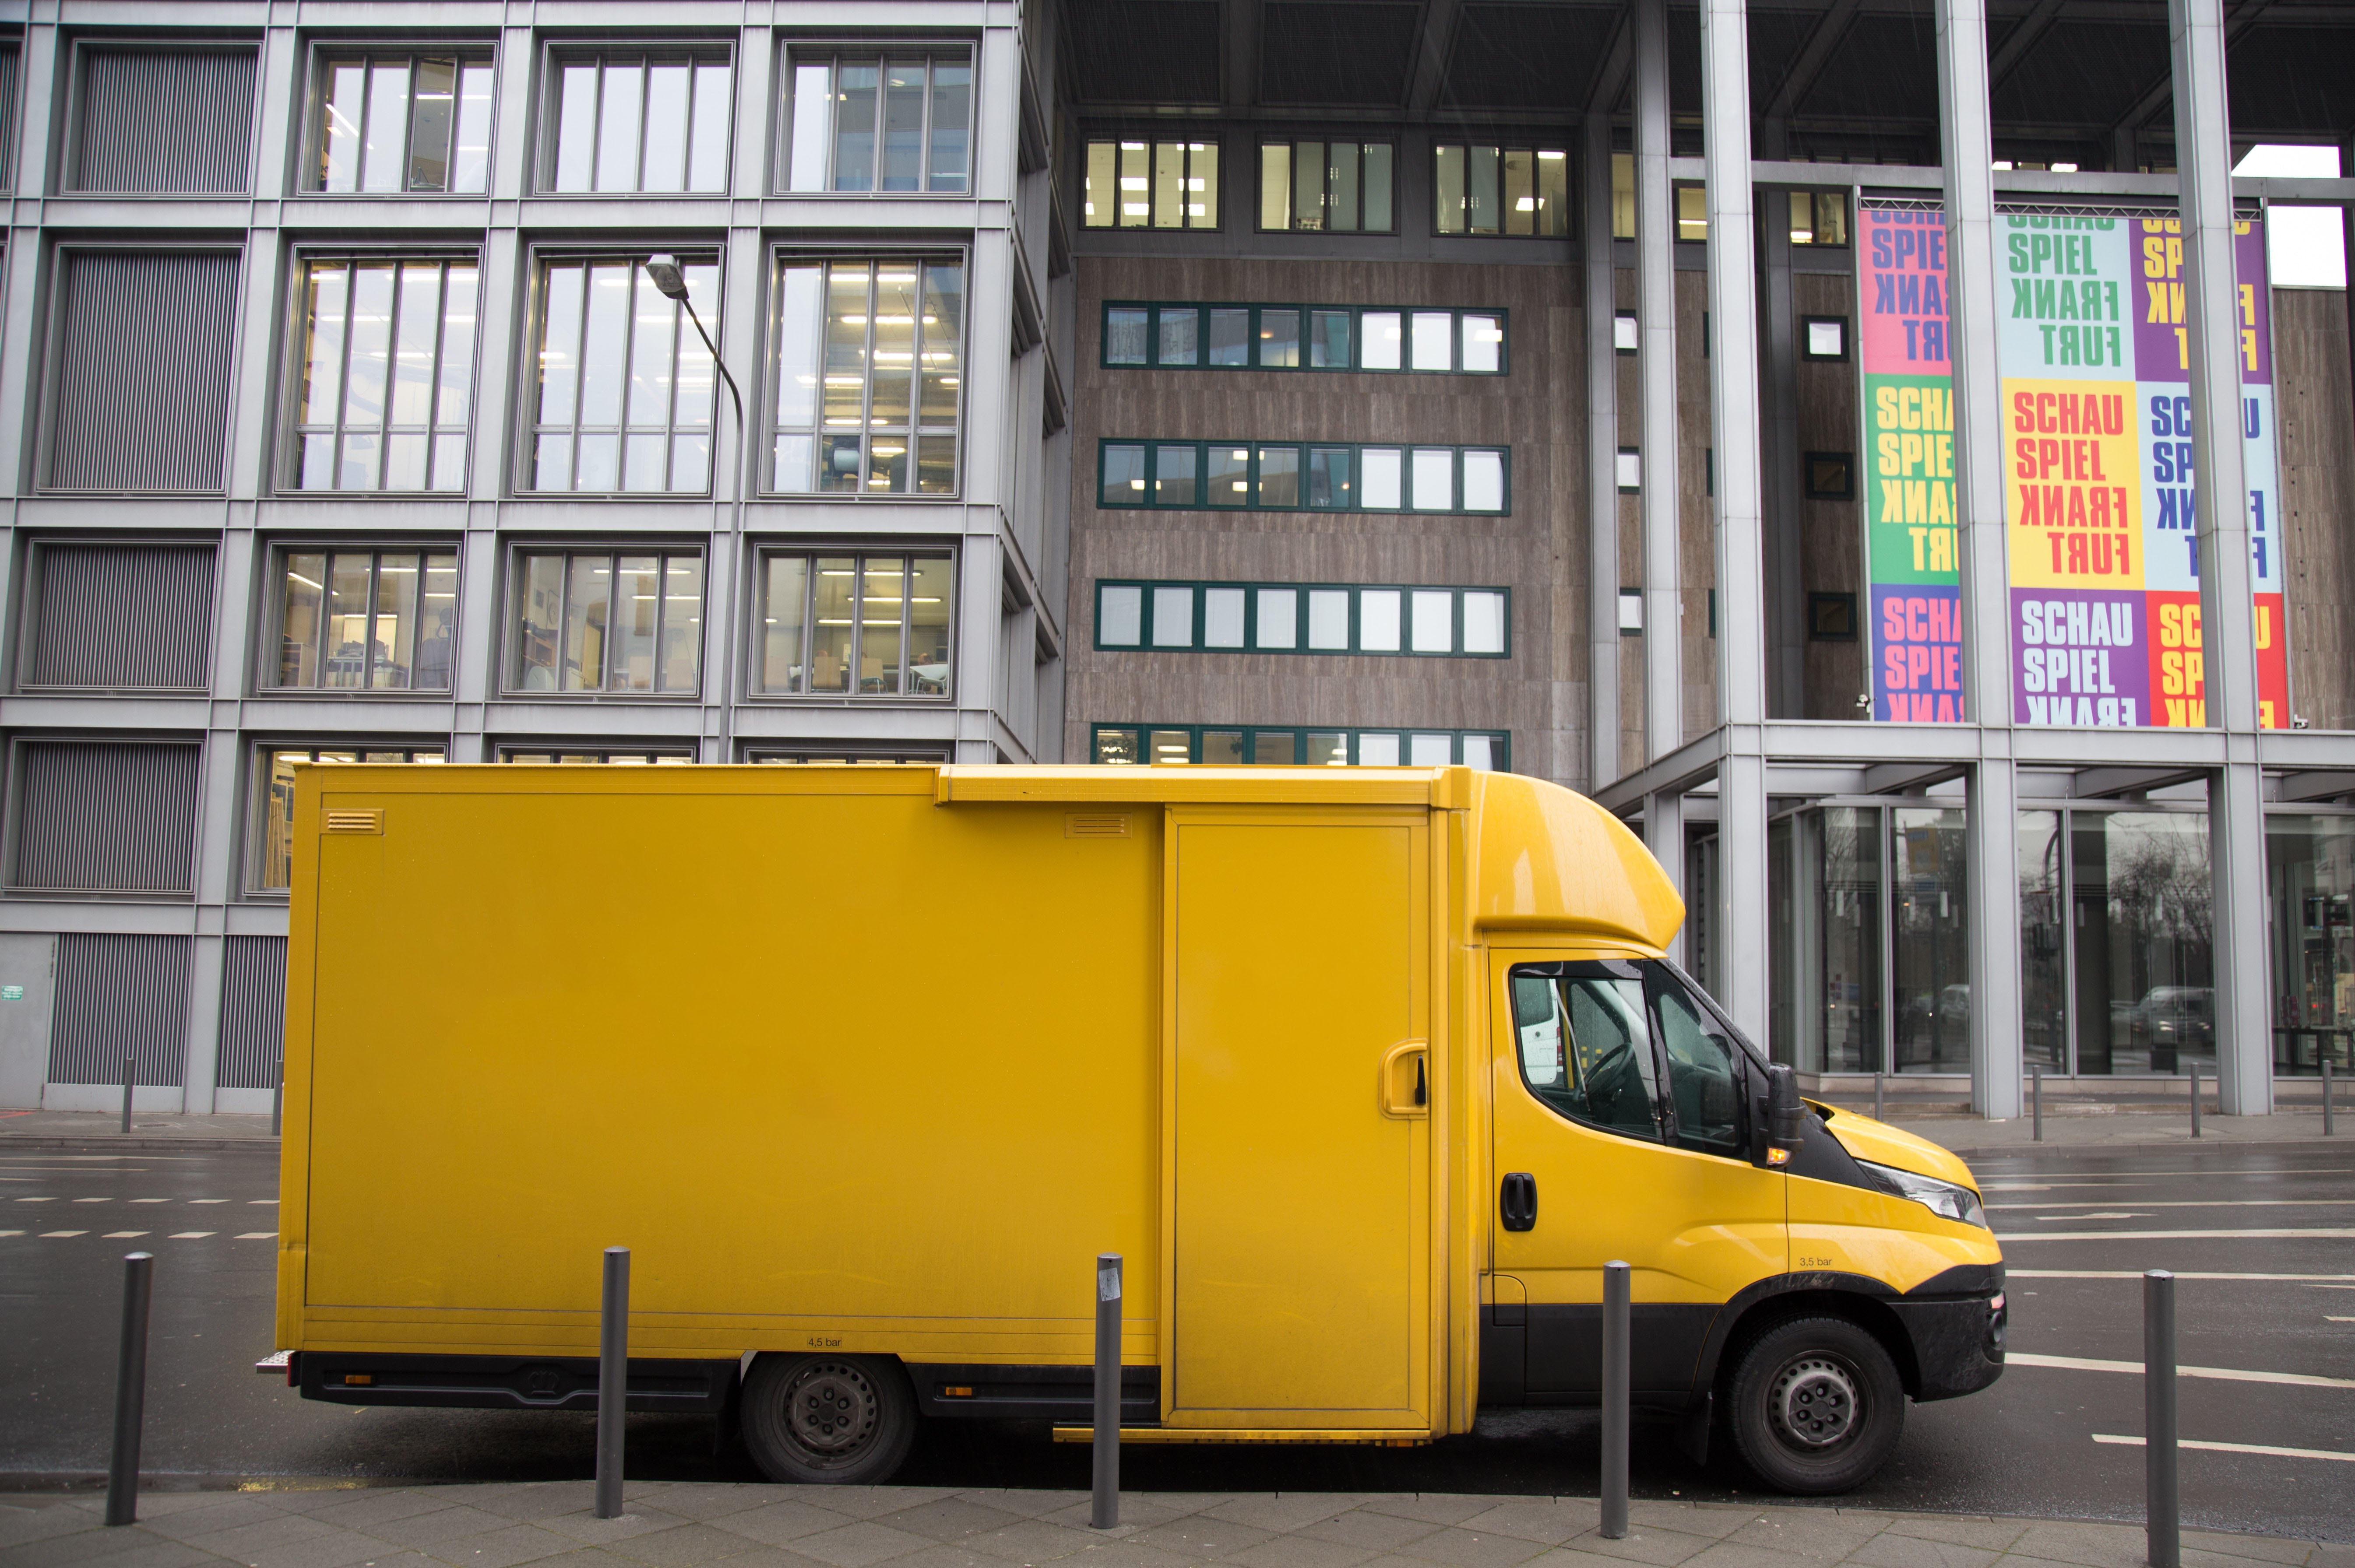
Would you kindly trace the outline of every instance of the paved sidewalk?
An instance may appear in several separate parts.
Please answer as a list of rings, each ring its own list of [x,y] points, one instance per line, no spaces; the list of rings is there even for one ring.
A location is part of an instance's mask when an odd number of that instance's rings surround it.
[[[1119,1531],[1089,1531],[1087,1495],[1075,1492],[633,1483],[623,1519],[593,1519],[591,1482],[148,1494],[137,1526],[105,1530],[99,1494],[0,1497],[0,1561],[12,1568],[187,1568],[216,1563],[254,1568],[995,1568],[1070,1562],[1112,1568],[1178,1568],[1213,1562],[1259,1568],[1559,1568],[1620,1562],[1696,1568],[2138,1568],[2146,1557],[2143,1531],[2135,1526],[1784,1506],[1635,1502],[1626,1540],[1601,1540],[1593,1499],[1428,1494],[1124,1494]],[[2355,1547],[2186,1531],[2186,1568],[2355,1568]]]
[[[119,1111],[103,1113],[30,1110],[0,1112],[0,1147],[95,1147],[103,1144],[133,1150],[179,1147],[200,1150],[233,1147],[276,1147],[269,1115],[229,1113],[201,1115],[175,1113],[134,1113],[130,1135],[122,1134]]]

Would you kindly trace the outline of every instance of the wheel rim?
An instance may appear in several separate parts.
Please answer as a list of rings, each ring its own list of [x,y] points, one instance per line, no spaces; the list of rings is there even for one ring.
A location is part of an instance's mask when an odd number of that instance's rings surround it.
[[[784,1435],[805,1462],[820,1468],[844,1467],[857,1461],[873,1446],[880,1429],[880,1401],[875,1384],[862,1368],[848,1361],[823,1360],[805,1364],[790,1380],[782,1394]]]
[[[1792,1359],[1777,1372],[1769,1391],[1769,1413],[1777,1437],[1788,1446],[1806,1455],[1819,1456],[1852,1437],[1861,1421],[1860,1400],[1855,1373],[1841,1361],[1821,1354],[1809,1353]]]

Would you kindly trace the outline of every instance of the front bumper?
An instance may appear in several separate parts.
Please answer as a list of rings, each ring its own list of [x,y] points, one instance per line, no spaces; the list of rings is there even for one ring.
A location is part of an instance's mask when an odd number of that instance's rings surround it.
[[[1998,1268],[1994,1288],[1966,1296],[1910,1296],[1887,1303],[1904,1327],[1913,1351],[1917,1375],[1916,1402],[1926,1402],[1970,1393],[1989,1386],[2003,1373],[2009,1309]]]

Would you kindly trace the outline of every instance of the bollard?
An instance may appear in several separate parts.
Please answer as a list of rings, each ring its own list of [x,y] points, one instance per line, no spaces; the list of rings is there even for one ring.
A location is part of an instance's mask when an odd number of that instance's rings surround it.
[[[2177,1440],[2177,1370],[2176,1366],[2174,1276],[2165,1270],[2151,1270],[2145,1274],[2145,1344],[2147,1541],[2148,1568],[2180,1568],[2179,1503]]]
[[[1874,1119],[1879,1120],[1885,1120],[1885,1072],[1877,1069],[1875,1074],[1874,1095]]]
[[[1625,1262],[1613,1261],[1604,1265],[1602,1345],[1602,1456],[1600,1534],[1605,1539],[1625,1539],[1628,1531],[1630,1386],[1630,1267]]]
[[[595,1461],[595,1518],[620,1518],[623,1510],[623,1431],[626,1410],[626,1380],[630,1250],[617,1245],[604,1250]]]
[[[1092,1424],[1092,1489],[1091,1528],[1111,1530],[1119,1523],[1119,1435],[1121,1417],[1121,1326],[1124,1294],[1122,1255],[1100,1254],[1096,1262],[1096,1313]]]
[[[126,1135],[132,1130],[134,1066],[133,1054],[126,1048],[123,1058],[122,1087],[123,1091],[120,1127],[121,1134]]]
[[[2201,1137],[2201,1117],[2200,1064],[2195,1061],[2190,1064],[2190,1137],[2197,1139]]]
[[[2043,1070],[2041,1064],[2031,1068],[2032,1141],[2043,1141],[2043,1117],[2041,1101],[2041,1087]]]
[[[2325,1136],[2334,1136],[2332,1093],[2332,1064],[2326,1053],[2321,1062],[2323,1131]]]
[[[116,1399],[104,1524],[111,1527],[136,1522],[146,1354],[154,1255],[134,1252],[124,1258],[124,1293],[118,1357]]]
[[[277,1137],[282,1136],[284,1080],[284,1070],[282,1060],[277,1073],[273,1094],[271,1131],[271,1136]]]

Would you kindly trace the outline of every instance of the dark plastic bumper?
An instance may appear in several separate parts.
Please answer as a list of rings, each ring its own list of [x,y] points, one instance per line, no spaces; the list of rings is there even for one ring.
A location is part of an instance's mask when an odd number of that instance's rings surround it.
[[[1894,1300],[1888,1304],[1907,1332],[1913,1351],[1918,1378],[1915,1401],[1927,1402],[1975,1392],[1992,1384],[2003,1372],[2008,1309],[2001,1289],[1987,1294],[1958,1298]]]

